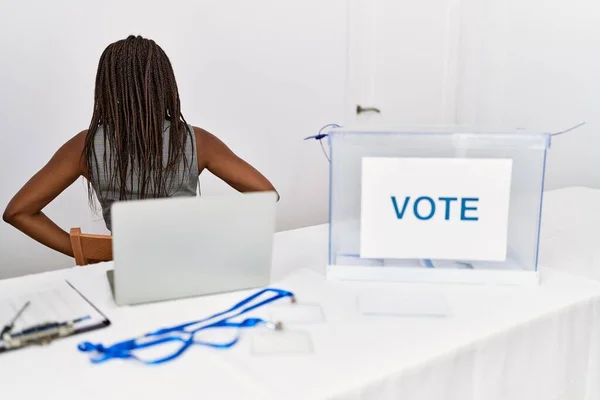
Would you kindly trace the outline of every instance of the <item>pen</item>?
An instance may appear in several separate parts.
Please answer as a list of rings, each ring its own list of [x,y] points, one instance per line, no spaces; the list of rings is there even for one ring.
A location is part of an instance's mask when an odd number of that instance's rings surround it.
[[[30,301],[27,301],[24,305],[7,325],[5,325],[0,333],[0,339],[1,339],[5,336],[3,335],[10,333],[14,327],[14,325],[18,319],[29,305],[30,305]]]

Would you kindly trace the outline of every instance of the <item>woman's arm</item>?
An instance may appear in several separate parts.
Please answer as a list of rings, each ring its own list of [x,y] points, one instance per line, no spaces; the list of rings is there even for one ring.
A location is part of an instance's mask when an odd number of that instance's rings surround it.
[[[87,131],[83,131],[64,144],[44,167],[32,177],[10,201],[3,215],[3,220],[37,241],[51,248],[69,256],[73,256],[69,234],[59,227],[43,213],[41,210],[82,175],[85,167],[81,156]]]
[[[199,171],[201,172],[206,169],[238,191],[245,192],[273,191],[277,193],[279,200],[279,195],[269,180],[249,164],[236,155],[221,141],[213,135],[206,131],[200,128],[194,127],[195,132]]]

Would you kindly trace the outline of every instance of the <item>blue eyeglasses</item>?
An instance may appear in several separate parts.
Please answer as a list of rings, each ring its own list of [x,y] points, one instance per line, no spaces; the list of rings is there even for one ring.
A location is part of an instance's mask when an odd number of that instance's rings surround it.
[[[203,319],[157,330],[146,334],[140,337],[123,341],[107,346],[85,342],[79,344],[78,349],[83,352],[95,353],[91,359],[92,363],[101,363],[113,359],[132,359],[150,365],[162,364],[177,358],[193,345],[198,345],[224,349],[232,347],[239,341],[242,328],[249,328],[263,325],[270,329],[279,330],[283,328],[281,323],[268,321],[260,318],[246,318],[240,321],[231,321],[235,318],[272,302],[289,297],[294,304],[296,299],[292,292],[271,288],[266,288],[244,299],[225,311],[215,314]],[[236,329],[233,339],[221,342],[217,342],[195,339],[198,333],[215,328],[232,328]],[[162,355],[155,358],[143,358],[139,356],[140,351],[160,347]],[[174,350],[168,352],[166,348],[168,344],[174,345]]]

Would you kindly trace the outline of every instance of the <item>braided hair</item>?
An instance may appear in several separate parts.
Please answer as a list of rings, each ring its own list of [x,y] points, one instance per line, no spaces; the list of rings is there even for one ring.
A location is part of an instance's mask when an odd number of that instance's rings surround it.
[[[101,55],[96,76],[93,113],[82,155],[88,169],[88,196],[92,205],[94,187],[99,187],[99,159],[104,167],[104,178],[108,184],[108,190],[119,194],[119,200],[128,200],[133,189],[139,199],[164,197],[168,196],[175,176],[182,164],[184,169],[190,167],[185,151],[186,141],[192,134],[181,112],[180,100],[174,73],[169,59],[161,47],[151,40],[132,35],[126,39],[110,44]],[[96,154],[94,139],[101,125],[104,132],[104,154]],[[168,159],[163,159],[163,135],[166,120],[170,122],[170,131],[168,137]]]

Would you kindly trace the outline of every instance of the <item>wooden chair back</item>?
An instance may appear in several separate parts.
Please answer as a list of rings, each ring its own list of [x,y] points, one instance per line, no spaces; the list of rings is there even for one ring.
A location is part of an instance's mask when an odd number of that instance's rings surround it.
[[[81,266],[106,261],[112,261],[113,257],[112,252],[112,237],[108,235],[86,234],[82,234],[80,228],[72,228],[70,231],[70,238],[76,265]]]

